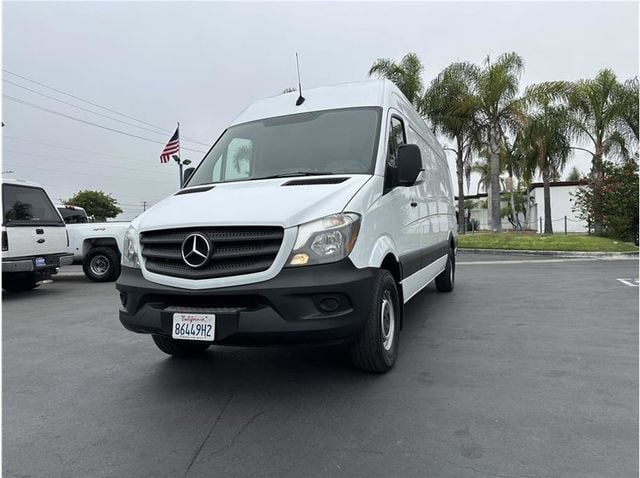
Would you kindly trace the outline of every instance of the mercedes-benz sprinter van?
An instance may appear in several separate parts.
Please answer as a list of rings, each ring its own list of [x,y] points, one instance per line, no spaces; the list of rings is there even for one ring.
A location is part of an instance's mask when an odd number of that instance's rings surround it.
[[[250,106],[224,131],[189,178],[184,188],[134,219],[126,234],[122,259],[122,271],[117,283],[121,298],[120,321],[133,332],[149,333],[160,350],[175,356],[197,355],[213,344],[232,344],[348,341],[355,366],[368,371],[385,372],[393,366],[397,355],[404,304],[434,279],[438,290],[447,292],[453,290],[457,239],[451,177],[443,149],[412,105],[390,81],[378,80],[305,90],[303,99],[296,92],[265,99]]]

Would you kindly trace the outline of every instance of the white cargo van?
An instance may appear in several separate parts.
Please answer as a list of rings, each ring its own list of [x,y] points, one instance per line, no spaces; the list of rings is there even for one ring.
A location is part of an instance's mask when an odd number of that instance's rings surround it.
[[[397,356],[404,304],[434,279],[439,291],[452,291],[455,282],[456,227],[451,178],[443,150],[411,104],[390,81],[378,80],[305,90],[303,102],[293,93],[262,100],[248,107],[219,138],[182,189],[135,219],[127,232],[123,248],[122,271],[117,283],[121,298],[120,321],[131,331],[153,334],[154,343],[167,354],[185,356],[199,354],[212,344],[229,344],[348,341],[355,366],[369,371],[384,372],[391,368]]]
[[[64,221],[44,189],[38,184],[26,181],[3,179],[2,186],[3,219],[2,228],[2,288],[9,291],[24,291],[33,289],[41,282],[50,279],[51,275],[57,273],[59,267],[72,263],[72,254],[67,252],[68,238]]]

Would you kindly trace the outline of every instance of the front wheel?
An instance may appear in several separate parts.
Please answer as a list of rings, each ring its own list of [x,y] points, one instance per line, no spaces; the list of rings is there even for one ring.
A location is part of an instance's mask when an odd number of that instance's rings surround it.
[[[90,250],[83,260],[83,270],[86,276],[91,280],[95,282],[107,282],[116,280],[120,273],[120,258],[117,251],[109,247],[97,247]]]
[[[398,352],[401,306],[399,302],[399,296],[394,278],[388,270],[381,270],[375,280],[369,314],[365,326],[351,346],[351,356],[353,364],[358,368],[365,371],[377,373],[384,373],[391,369],[395,362]]]
[[[210,345],[210,343],[204,342],[180,340],[177,340],[167,336],[153,334],[152,337],[154,342],[158,348],[166,354],[178,357],[192,357],[200,355],[205,352]]]

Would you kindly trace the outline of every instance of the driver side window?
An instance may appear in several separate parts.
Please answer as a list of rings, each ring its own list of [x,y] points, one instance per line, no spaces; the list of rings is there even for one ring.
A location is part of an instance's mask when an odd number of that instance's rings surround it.
[[[396,186],[398,181],[397,162],[397,149],[399,145],[406,144],[406,137],[402,120],[395,116],[393,116],[390,121],[389,130],[388,145],[386,162],[384,188],[384,193],[385,193],[391,190]]]

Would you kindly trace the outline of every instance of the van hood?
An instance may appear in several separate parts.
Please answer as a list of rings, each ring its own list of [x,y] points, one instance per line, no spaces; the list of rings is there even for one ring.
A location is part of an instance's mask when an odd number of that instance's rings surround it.
[[[337,184],[285,185],[288,183],[312,180],[335,180],[336,176],[295,177],[211,184],[212,189],[192,192],[207,186],[196,186],[182,190],[179,194],[169,197],[155,205],[132,222],[133,227],[141,231],[170,228],[195,227],[218,225],[276,225],[288,228],[332,214],[342,212],[351,199],[364,184],[370,179],[371,175],[339,175],[346,180]]]

